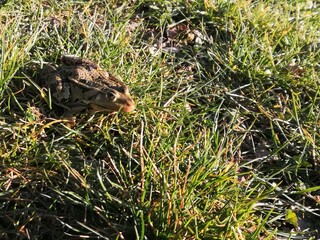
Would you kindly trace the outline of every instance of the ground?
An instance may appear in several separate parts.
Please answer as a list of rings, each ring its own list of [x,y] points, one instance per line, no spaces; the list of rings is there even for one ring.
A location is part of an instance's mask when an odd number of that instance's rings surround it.
[[[81,239],[318,239],[320,218],[319,139],[320,4],[315,1],[250,1],[246,0],[192,1],[147,1],[70,1],[22,1],[9,0],[0,2],[0,100],[0,172],[0,239]],[[120,78],[128,85],[137,104],[135,112],[109,114],[86,112],[76,115],[74,121],[64,118],[48,92],[36,83],[39,70],[46,63],[59,63],[63,54],[71,54],[90,59]]]

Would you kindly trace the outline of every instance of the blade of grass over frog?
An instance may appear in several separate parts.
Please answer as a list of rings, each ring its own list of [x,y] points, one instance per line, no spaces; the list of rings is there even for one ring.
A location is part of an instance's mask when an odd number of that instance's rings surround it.
[[[49,127],[57,123],[67,123],[71,121],[67,119],[57,119],[52,121],[51,121],[43,125],[41,129],[39,130],[39,134],[40,134],[45,130],[43,129],[49,128],[51,128]]]
[[[70,136],[74,134],[78,136],[80,136],[87,139],[91,138],[82,134],[81,130],[85,128],[87,125],[91,123],[91,122],[95,117],[96,116],[92,115],[85,124],[80,127],[76,129],[73,128],[68,126],[68,125],[63,124],[64,123],[73,123],[75,119],[63,119],[53,120],[56,121],[61,121],[62,123],[62,126],[68,131],[67,133],[59,138],[55,139],[54,142],[59,142],[64,139],[66,139]],[[100,149],[97,149],[97,153],[99,150]]]
[[[41,97],[46,100],[47,104],[48,103],[47,95],[43,89],[42,87],[41,87],[27,75],[24,72],[23,75],[26,79],[27,77],[27,81],[29,84],[30,82],[32,86],[36,88],[38,92],[40,92]],[[48,104],[50,107],[51,105]]]
[[[9,111],[11,107],[10,108],[11,104],[11,100],[13,97],[14,101],[20,109],[20,110],[24,111],[24,109],[21,105],[19,101],[17,100],[16,96],[17,95],[10,90],[12,89],[7,89],[7,90],[9,93],[8,100],[7,98],[8,105],[7,103],[8,109]]]

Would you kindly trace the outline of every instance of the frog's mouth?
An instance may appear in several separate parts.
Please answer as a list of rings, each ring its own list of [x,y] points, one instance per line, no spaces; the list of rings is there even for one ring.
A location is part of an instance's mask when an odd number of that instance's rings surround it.
[[[119,111],[119,110],[123,112],[132,112],[135,108],[135,104],[133,100],[129,102],[125,102],[124,104],[113,103],[102,105],[104,106],[95,103],[91,103],[90,106],[94,111],[101,112],[112,112]]]
[[[121,111],[126,112],[132,112],[135,108],[135,106],[134,101],[132,105],[125,105],[121,106]]]

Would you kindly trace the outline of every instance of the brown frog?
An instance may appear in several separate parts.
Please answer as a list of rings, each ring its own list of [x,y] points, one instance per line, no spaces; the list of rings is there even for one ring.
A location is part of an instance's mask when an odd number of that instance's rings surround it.
[[[117,111],[130,112],[135,109],[135,103],[131,96],[130,96],[128,87],[114,76],[101,68],[95,63],[89,60],[73,56],[63,56],[61,60],[64,65],[58,67],[51,65],[46,66],[42,71],[40,75],[40,84],[47,89],[56,102],[55,103],[64,107],[71,113],[76,113],[86,109],[98,112],[112,112]]]

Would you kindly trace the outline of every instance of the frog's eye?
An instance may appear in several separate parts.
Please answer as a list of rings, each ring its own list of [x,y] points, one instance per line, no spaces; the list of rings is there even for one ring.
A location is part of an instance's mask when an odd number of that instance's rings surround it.
[[[117,95],[116,92],[112,91],[108,91],[106,94],[106,97],[111,100],[114,101],[117,99]]]

